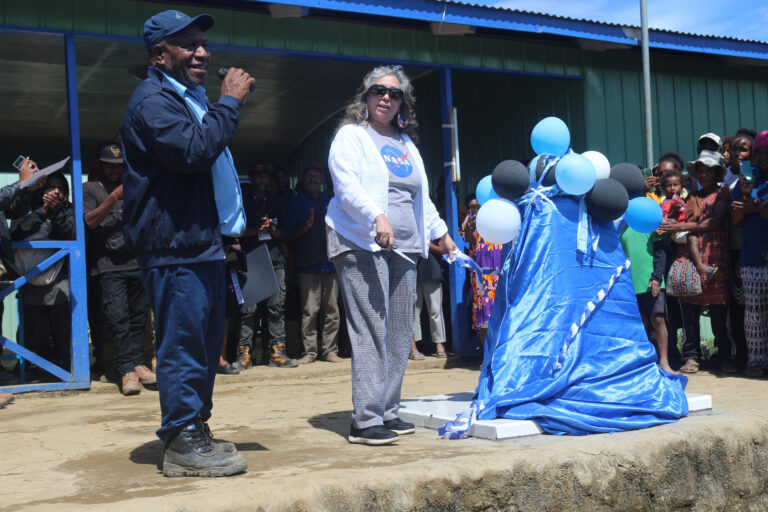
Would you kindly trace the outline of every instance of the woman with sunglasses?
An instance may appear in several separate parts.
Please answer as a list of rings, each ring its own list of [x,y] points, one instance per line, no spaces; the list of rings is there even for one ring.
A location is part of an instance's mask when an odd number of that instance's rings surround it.
[[[337,268],[352,349],[353,416],[349,442],[374,445],[394,443],[403,434],[414,433],[414,425],[400,420],[397,416],[403,377],[411,345],[417,258],[427,256],[432,241],[446,254],[457,249],[428,194],[429,188],[423,162],[414,144],[416,125],[412,84],[401,66],[379,66],[368,73],[340,123],[330,149],[329,164],[335,192],[326,214],[328,255]]]

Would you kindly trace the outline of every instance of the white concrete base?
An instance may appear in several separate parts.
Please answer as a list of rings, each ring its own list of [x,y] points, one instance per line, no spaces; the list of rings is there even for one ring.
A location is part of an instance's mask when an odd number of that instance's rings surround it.
[[[471,402],[473,393],[468,392],[449,395],[438,395],[402,400],[398,415],[403,420],[413,423],[418,427],[437,429],[443,426],[446,422],[455,420],[456,415],[467,409]],[[534,421],[499,418],[500,419],[476,421],[469,432],[469,436],[493,440],[534,435],[544,433]],[[690,413],[712,409],[711,395],[686,393]]]

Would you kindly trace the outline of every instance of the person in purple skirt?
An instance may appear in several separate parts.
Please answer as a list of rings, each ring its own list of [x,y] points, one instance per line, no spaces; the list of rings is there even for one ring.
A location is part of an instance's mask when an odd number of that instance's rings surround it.
[[[476,229],[476,215],[480,205],[473,194],[467,201],[468,214],[462,226],[463,236],[470,244],[470,257],[481,267],[489,271],[500,269],[502,264],[502,245],[488,242],[482,238]],[[484,273],[482,287],[472,278],[473,302],[472,316],[473,320],[472,327],[478,331],[482,342],[484,342],[495,294],[498,278],[498,274]]]

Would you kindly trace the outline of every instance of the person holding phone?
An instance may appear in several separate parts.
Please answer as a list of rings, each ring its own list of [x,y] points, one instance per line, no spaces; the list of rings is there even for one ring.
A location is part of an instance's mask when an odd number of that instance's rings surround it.
[[[751,172],[751,154],[753,147],[754,136],[746,130],[742,128],[734,136],[730,145],[728,166],[723,181],[724,185],[733,191],[737,188],[739,176],[742,174],[742,170],[746,169],[747,174]]]
[[[757,137],[752,148],[752,180],[743,175],[739,178],[739,186],[733,191],[732,222],[741,226],[742,244],[739,261],[740,273],[744,288],[744,328],[747,351],[747,360],[746,375],[750,377],[764,377],[768,368],[768,235],[768,219],[761,216],[761,204],[768,202],[768,131],[763,131]]]
[[[748,352],[744,327],[745,312],[744,307],[744,287],[738,263],[741,258],[742,242],[742,225],[732,222],[730,228],[729,238],[730,250],[730,261],[735,263],[731,267],[731,280],[730,295],[728,303],[728,311],[729,331],[736,347],[736,357],[737,367],[734,371],[745,371],[747,367]],[[732,136],[729,146],[728,157],[728,169],[723,181],[730,189],[734,195],[740,190],[739,181],[740,176],[751,177],[752,173],[752,153],[754,138],[757,134],[752,130],[741,128]]]
[[[367,74],[339,124],[330,149],[329,166],[336,196],[330,201],[326,215],[328,255],[336,267],[345,308],[352,351],[352,384],[354,409],[348,442],[374,445],[389,444],[397,440],[399,434],[414,433],[415,426],[397,418],[402,383],[412,339],[417,257],[427,257],[430,244],[433,239],[443,253],[450,253],[457,249],[429,196],[429,189],[424,165],[414,142],[416,134],[415,100],[410,79],[399,65],[376,67]]]
[[[13,253],[11,247],[11,235],[7,221],[24,216],[28,213],[32,196],[31,191],[38,189],[44,185],[46,178],[42,178],[35,183],[30,183],[31,176],[38,170],[36,163],[28,157],[21,156],[12,164],[18,169],[19,180],[0,189],[0,257],[1,261],[0,277],[10,271],[11,278],[18,274],[13,263]],[[0,316],[2,313],[2,301],[0,301]]]
[[[476,229],[476,218],[480,205],[473,194],[469,199],[467,205],[469,212],[462,226],[465,239],[470,243],[470,256],[480,267],[491,270],[501,269],[503,248],[502,244],[494,244],[482,238]],[[476,279],[471,280],[473,293],[472,326],[479,334],[481,343],[484,342],[487,330],[499,275],[488,273],[483,275],[483,281],[479,287]]]

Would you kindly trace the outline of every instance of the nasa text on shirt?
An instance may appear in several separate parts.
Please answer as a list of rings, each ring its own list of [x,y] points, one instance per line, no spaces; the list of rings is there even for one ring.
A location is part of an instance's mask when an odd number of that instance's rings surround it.
[[[390,172],[401,178],[404,178],[410,176],[414,168],[408,158],[408,152],[404,153],[395,147],[388,145],[384,145],[381,149],[381,155],[385,162]]]

